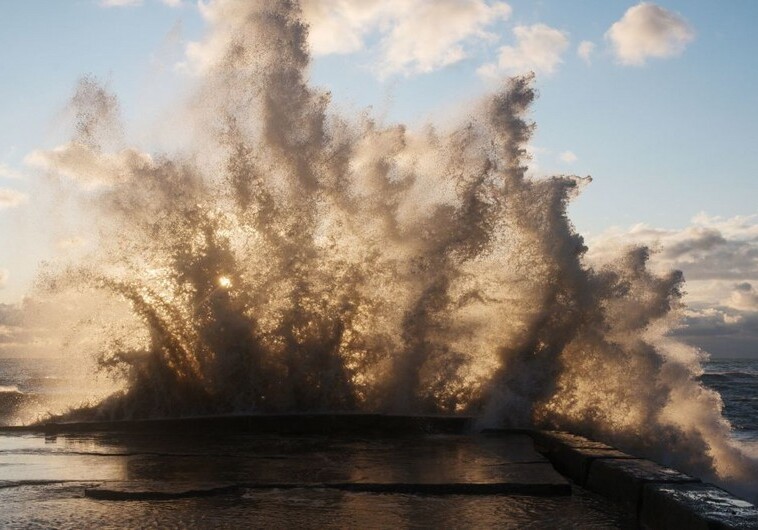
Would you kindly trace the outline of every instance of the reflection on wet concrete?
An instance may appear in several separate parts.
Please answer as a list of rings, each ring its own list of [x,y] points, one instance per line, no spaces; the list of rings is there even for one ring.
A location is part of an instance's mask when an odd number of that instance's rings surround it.
[[[459,527],[512,526],[559,527],[580,521],[583,527],[619,527],[626,520],[613,506],[585,493],[575,491],[533,447],[530,437],[516,434],[504,437],[437,435],[378,438],[346,436],[260,436],[245,434],[216,436],[212,433],[196,436],[144,433],[100,433],[49,437],[28,434],[0,436],[0,501],[4,507],[0,526],[25,526],[33,521],[46,521],[42,526],[73,527],[84,525],[149,526],[161,520],[161,527],[190,526],[238,527],[241,522],[254,526],[403,527]],[[104,499],[133,499],[127,503]]]

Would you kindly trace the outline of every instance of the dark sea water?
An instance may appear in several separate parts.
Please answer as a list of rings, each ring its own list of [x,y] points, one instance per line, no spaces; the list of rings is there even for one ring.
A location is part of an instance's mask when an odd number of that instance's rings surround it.
[[[723,359],[709,361],[705,366],[705,373],[701,379],[703,383],[719,392],[724,402],[724,413],[733,426],[735,437],[753,443],[758,443],[758,360],[752,359]]]

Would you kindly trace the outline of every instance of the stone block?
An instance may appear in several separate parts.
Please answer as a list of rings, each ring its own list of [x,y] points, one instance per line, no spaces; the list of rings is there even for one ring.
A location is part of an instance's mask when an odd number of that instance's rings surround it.
[[[728,529],[753,530],[758,529],[758,508],[750,503],[737,498],[725,491],[710,484],[697,483],[677,484],[656,484],[645,484],[640,517],[641,527],[653,530],[685,529],[692,530],[724,530]]]
[[[596,459],[590,463],[590,467],[586,483],[587,488],[620,503],[631,513],[639,513],[644,485],[650,483],[696,483],[700,480],[645,459]]]

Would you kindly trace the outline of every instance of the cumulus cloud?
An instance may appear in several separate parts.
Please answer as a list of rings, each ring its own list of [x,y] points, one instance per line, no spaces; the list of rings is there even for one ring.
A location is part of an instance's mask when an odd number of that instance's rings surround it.
[[[594,51],[596,46],[593,42],[589,41],[582,41],[577,48],[577,54],[587,65],[591,64],[591,56]]]
[[[479,70],[480,74],[487,77],[494,77],[502,75],[517,74],[530,71],[551,75],[562,61],[562,56],[568,47],[569,39],[566,32],[548,26],[544,24],[537,24],[530,26],[517,26],[514,30],[516,41],[515,46],[505,46],[500,48],[497,63],[484,64]]]
[[[468,56],[466,44],[478,40],[494,40],[495,36],[484,29],[496,20],[507,18],[510,14],[510,8],[504,3],[487,4],[480,0],[444,0],[436,2],[414,2],[412,11],[397,18],[382,42],[382,57],[379,68],[381,74],[406,73],[427,73],[463,60]]]
[[[677,267],[684,270],[689,281],[714,280],[724,280],[732,283],[758,277],[758,215],[736,216],[731,218],[713,217],[701,214],[693,218],[690,225],[680,230],[671,230],[655,228],[645,224],[637,224],[628,229],[612,228],[592,239],[595,246],[590,255],[602,259],[614,247],[631,244],[643,244],[659,249],[654,261],[664,267]]]
[[[561,153],[560,152],[559,158],[561,161],[568,164],[576,162],[578,158],[572,151],[568,150]]]
[[[85,144],[78,142],[71,142],[49,150],[37,150],[30,153],[25,159],[25,164],[64,176],[83,184],[92,186],[113,184],[131,179],[139,169],[153,163],[150,156],[133,149],[124,149],[115,153],[103,153]]]
[[[724,305],[738,310],[747,311],[758,312],[758,291],[750,282],[742,282],[735,285],[730,297],[724,301]]]
[[[728,217],[714,217],[701,214],[693,218],[689,226],[678,230],[659,229],[641,223],[626,229],[612,228],[599,235],[588,239],[589,246],[588,261],[598,265],[613,259],[613,253],[626,246],[645,245],[655,250],[650,265],[660,270],[678,269],[683,271],[686,281],[686,302],[688,306],[682,327],[675,333],[687,341],[708,351],[722,355],[754,355],[758,350],[758,293],[755,287],[758,283],[758,215]]]
[[[6,188],[0,188],[0,210],[8,208],[13,208],[22,204],[28,200],[28,196],[21,192]]]
[[[694,30],[684,18],[678,14],[651,3],[643,2],[628,9],[622,18],[611,26],[605,36],[610,42],[619,62],[626,65],[644,65],[648,58],[664,58],[679,55],[694,38]]]
[[[302,5],[304,19],[309,25],[309,45],[314,55],[347,54],[370,48],[377,55],[375,69],[380,76],[427,73],[458,62],[468,57],[472,47],[481,42],[492,42],[498,38],[489,29],[494,23],[510,17],[511,9],[505,2],[488,0],[367,0],[359,2],[348,0],[303,0]],[[209,35],[204,41],[190,43],[187,48],[188,67],[192,70],[203,70],[216,63],[243,23],[250,6],[233,0],[218,0],[211,3],[199,3],[200,12],[213,28]]]

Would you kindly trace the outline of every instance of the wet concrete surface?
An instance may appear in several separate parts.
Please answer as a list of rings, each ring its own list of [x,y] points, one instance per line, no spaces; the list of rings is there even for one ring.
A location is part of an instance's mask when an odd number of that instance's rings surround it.
[[[556,468],[580,485],[613,501],[631,514],[636,514],[637,524],[642,528],[653,530],[705,529],[714,530],[736,529],[741,530],[758,530],[758,507],[711,484],[701,483],[699,479],[651,461],[620,452],[609,446],[571,433],[555,431],[533,431],[531,434],[538,450],[549,458]]]
[[[599,528],[634,527],[627,516],[613,504],[569,484],[534,447],[531,438],[522,434],[494,437],[477,435],[337,436],[306,435],[296,436],[204,433],[191,436],[179,433],[102,432],[47,435],[26,433],[0,434],[0,526],[5,527],[161,527],[343,527],[437,527],[570,528],[574,527]]]
[[[144,434],[99,434],[89,435],[64,435],[44,438],[28,435],[13,437],[5,449],[0,449],[0,467],[4,481],[96,480],[109,481],[204,483],[210,481],[241,484],[251,487],[287,487],[344,485],[384,485],[387,491],[393,484],[406,491],[412,490],[411,485],[437,486],[437,491],[464,492],[465,488],[479,485],[484,490],[496,492],[498,487],[510,493],[527,492],[531,494],[570,494],[569,484],[533,446],[529,436],[519,435],[495,439],[476,436],[441,435],[383,438],[379,439],[311,436],[290,437],[243,435],[218,437],[211,435],[187,439],[181,436]]]
[[[644,488],[644,498],[640,518],[643,525],[652,528],[686,528],[690,530],[754,530],[758,529],[758,511],[752,504],[734,497],[725,491],[710,484],[689,483],[685,484],[647,484]]]

